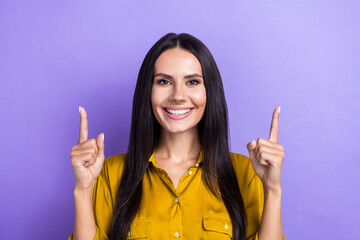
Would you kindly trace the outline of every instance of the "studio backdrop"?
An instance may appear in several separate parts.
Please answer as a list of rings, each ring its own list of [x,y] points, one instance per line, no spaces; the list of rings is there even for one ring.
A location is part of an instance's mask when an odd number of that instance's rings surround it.
[[[285,157],[282,172],[282,210],[284,233],[287,239],[360,239],[359,177],[360,163],[359,151],[360,117],[360,2],[356,0],[340,1],[281,0],[277,1],[211,1],[207,0],[195,1],[149,1],[111,0],[107,1],[83,0],[74,1],[16,0],[0,0],[0,170],[0,239],[65,239],[73,232],[74,216],[74,201],[73,196],[74,180],[70,157],[71,147],[77,144],[80,118],[78,107],[83,106],[88,114],[89,138],[94,138],[101,133],[105,133],[105,157],[126,152],[129,134],[133,93],[139,69],[147,51],[161,37],[169,32],[190,33],[205,43],[214,56],[222,76],[228,108],[232,152],[248,155],[245,144],[259,137],[268,138],[272,113],[276,106],[281,106],[279,134],[279,143],[285,147]]]

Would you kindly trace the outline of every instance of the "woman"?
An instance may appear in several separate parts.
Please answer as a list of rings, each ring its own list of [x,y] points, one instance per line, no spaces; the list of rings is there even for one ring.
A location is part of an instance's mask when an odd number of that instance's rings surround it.
[[[156,42],[147,54],[140,69],[134,95],[130,139],[127,154],[113,155],[104,162],[104,135],[100,134],[96,139],[88,139],[87,115],[84,108],[79,108],[81,119],[80,126],[79,143],[72,148],[71,157],[75,180],[75,219],[74,232],[69,239],[237,239],[283,239],[281,216],[281,187],[280,178],[284,151],[277,141],[280,106],[274,110],[269,140],[261,138],[246,145],[251,159],[239,154],[229,152],[228,141],[227,110],[221,78],[216,63],[207,47],[199,40],[188,34],[179,34],[169,33]]]

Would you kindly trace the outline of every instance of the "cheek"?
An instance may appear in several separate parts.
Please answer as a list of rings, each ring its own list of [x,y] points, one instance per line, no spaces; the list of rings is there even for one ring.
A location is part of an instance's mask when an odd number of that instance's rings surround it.
[[[151,94],[151,99],[152,111],[158,123],[160,123],[161,120],[158,113],[158,109],[157,109],[161,102],[161,99],[159,99],[159,95],[160,96],[157,90],[153,88]]]
[[[205,88],[204,90],[198,91],[191,96],[193,96],[193,100],[196,105],[198,105],[198,107],[202,107],[206,105],[206,93]]]
[[[161,103],[161,94],[159,94],[159,90],[158,92],[156,88],[153,88],[151,94],[151,101],[153,108],[154,108]]]

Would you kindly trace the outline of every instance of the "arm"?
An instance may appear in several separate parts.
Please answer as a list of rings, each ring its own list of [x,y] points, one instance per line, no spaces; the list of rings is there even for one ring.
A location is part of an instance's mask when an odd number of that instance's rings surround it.
[[[94,239],[96,232],[96,226],[94,216],[92,203],[93,187],[89,188],[91,189],[85,190],[80,190],[76,189],[74,190],[75,210],[75,219],[73,236],[73,240]]]
[[[264,208],[261,222],[259,232],[259,240],[268,239],[279,239],[283,240],[284,238],[283,233],[281,213],[281,197],[282,193],[281,189],[278,191],[268,191],[264,190]]]
[[[105,159],[104,152],[104,135],[100,134],[96,139],[88,139],[88,126],[87,115],[85,109],[79,106],[80,119],[79,136],[78,144],[72,147],[70,155],[75,181],[74,197],[75,203],[75,221],[73,234],[71,235],[69,239],[81,240],[94,239],[97,229],[95,222],[93,207],[93,192],[95,183],[101,171]]]
[[[256,141],[250,142],[247,146],[252,164],[257,176],[260,178],[263,186],[264,199],[263,212],[258,236],[259,240],[280,240],[284,239],[281,215],[281,197],[282,193],[281,182],[281,170],[284,157],[284,149],[278,142],[278,130],[279,126],[278,121],[279,120],[280,106],[274,110],[270,131],[269,139],[260,138]]]
[[[110,161],[105,161],[104,166],[93,187],[87,191],[83,191],[75,188],[74,192],[75,204],[75,222],[73,232],[67,240],[83,239],[104,240],[110,239],[107,237],[109,235],[113,217],[113,198],[108,187],[110,183],[109,181],[105,179],[108,173],[108,168],[107,163]],[[117,175],[111,178],[115,180],[119,177]],[[112,165],[113,169],[118,169],[116,165]],[[115,158],[115,163],[117,159],[121,162],[121,158]],[[111,160],[111,157],[107,160]]]

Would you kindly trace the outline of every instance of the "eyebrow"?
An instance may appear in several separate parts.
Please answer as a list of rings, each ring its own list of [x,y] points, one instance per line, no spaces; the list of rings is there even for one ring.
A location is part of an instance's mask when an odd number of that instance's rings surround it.
[[[154,78],[158,76],[164,77],[169,79],[173,79],[174,78],[170,75],[163,73],[157,73],[155,76],[154,74]],[[198,77],[203,78],[200,74],[194,73],[192,74],[187,75],[183,78],[189,79],[190,78]]]

